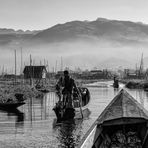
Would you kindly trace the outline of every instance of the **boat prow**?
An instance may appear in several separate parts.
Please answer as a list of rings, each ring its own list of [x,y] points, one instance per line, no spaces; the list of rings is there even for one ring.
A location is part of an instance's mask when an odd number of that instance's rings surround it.
[[[141,104],[136,101],[128,92],[123,89],[122,89],[109,104],[104,110],[95,122],[91,127],[82,140],[82,141],[78,147],[81,148],[92,148],[112,148],[117,147],[115,148],[127,147],[146,148],[148,145],[148,111],[143,108]]]
[[[21,106],[25,104],[25,102],[7,102],[5,103],[0,103],[0,109],[4,110],[8,110],[9,111],[10,110],[14,110]]]

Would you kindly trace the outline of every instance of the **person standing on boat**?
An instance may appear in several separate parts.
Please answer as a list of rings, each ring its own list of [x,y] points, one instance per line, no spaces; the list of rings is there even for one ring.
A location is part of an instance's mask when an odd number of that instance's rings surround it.
[[[64,77],[61,77],[58,82],[56,86],[57,91],[61,89],[59,88],[62,88],[62,91],[61,92],[63,96],[63,100],[62,100],[64,108],[65,106],[68,107],[73,107],[72,98],[73,89],[75,88],[77,91],[77,89],[74,79],[72,79],[69,75],[69,73],[66,69],[64,72]],[[59,101],[61,101],[62,97],[61,98],[60,91],[58,95],[59,97]]]

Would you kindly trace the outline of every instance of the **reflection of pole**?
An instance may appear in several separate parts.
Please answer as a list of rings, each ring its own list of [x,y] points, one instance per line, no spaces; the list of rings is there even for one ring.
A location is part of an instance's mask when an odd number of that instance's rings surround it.
[[[32,109],[33,105],[32,102],[32,98],[31,96],[30,103],[30,110],[31,108],[30,113],[31,126],[32,128],[32,115],[33,107]]]

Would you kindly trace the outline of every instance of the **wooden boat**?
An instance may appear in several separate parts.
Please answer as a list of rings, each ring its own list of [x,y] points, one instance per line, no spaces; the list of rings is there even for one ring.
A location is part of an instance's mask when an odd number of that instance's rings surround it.
[[[90,94],[89,90],[85,87],[78,87],[79,90],[81,94],[82,98],[80,99],[78,95],[76,95],[78,94],[74,92],[73,95],[73,100],[74,108],[80,108],[80,104],[82,108],[83,107],[87,105],[89,103],[90,99]],[[80,103],[79,99],[80,101],[81,99],[81,105]]]
[[[82,140],[82,141],[78,147],[81,148],[147,148],[148,146],[148,112],[126,91],[122,89],[118,94],[110,103],[104,110],[95,122],[88,131]]]
[[[19,107],[20,106],[24,105],[26,103],[24,102],[7,102],[3,103],[0,103],[0,109],[7,110],[13,110]]]
[[[78,88],[81,94],[81,98],[75,91],[73,94],[73,106],[63,106],[63,102],[61,101],[57,102],[54,108],[53,109],[55,113],[57,118],[57,122],[61,122],[62,121],[74,119],[76,116],[79,117],[83,118],[83,113],[84,115],[88,113],[89,115],[89,113],[88,109],[83,110],[83,106],[84,107],[89,103],[90,99],[90,94],[88,89],[83,87],[84,88]]]
[[[25,101],[24,96],[24,95],[20,93],[17,93],[14,95],[16,99],[14,102],[13,100],[9,99],[5,102],[0,102],[0,109],[8,111],[11,110],[13,110],[19,107],[20,106],[24,105],[25,104],[24,99]]]
[[[113,87],[115,88],[119,88],[119,84],[118,79],[117,80],[115,76],[114,79]]]

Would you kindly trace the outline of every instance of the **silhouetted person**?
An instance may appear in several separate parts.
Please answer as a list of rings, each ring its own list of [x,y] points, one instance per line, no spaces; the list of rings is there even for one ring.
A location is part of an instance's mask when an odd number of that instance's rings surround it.
[[[114,85],[113,83],[114,87],[115,88],[119,88],[119,84],[118,80],[114,75]]]
[[[61,77],[58,82],[56,86],[57,91],[59,91],[59,96],[58,94],[59,98],[59,101],[61,101],[62,97],[61,99],[60,93],[64,94],[63,95],[63,101],[62,99],[63,105],[67,107],[68,104],[68,107],[72,107],[72,95],[74,87],[77,91],[77,89],[74,79],[72,79],[69,75],[69,73],[66,69],[64,72],[64,77]],[[62,90],[60,89],[62,88]],[[61,90],[61,93],[60,91]]]

